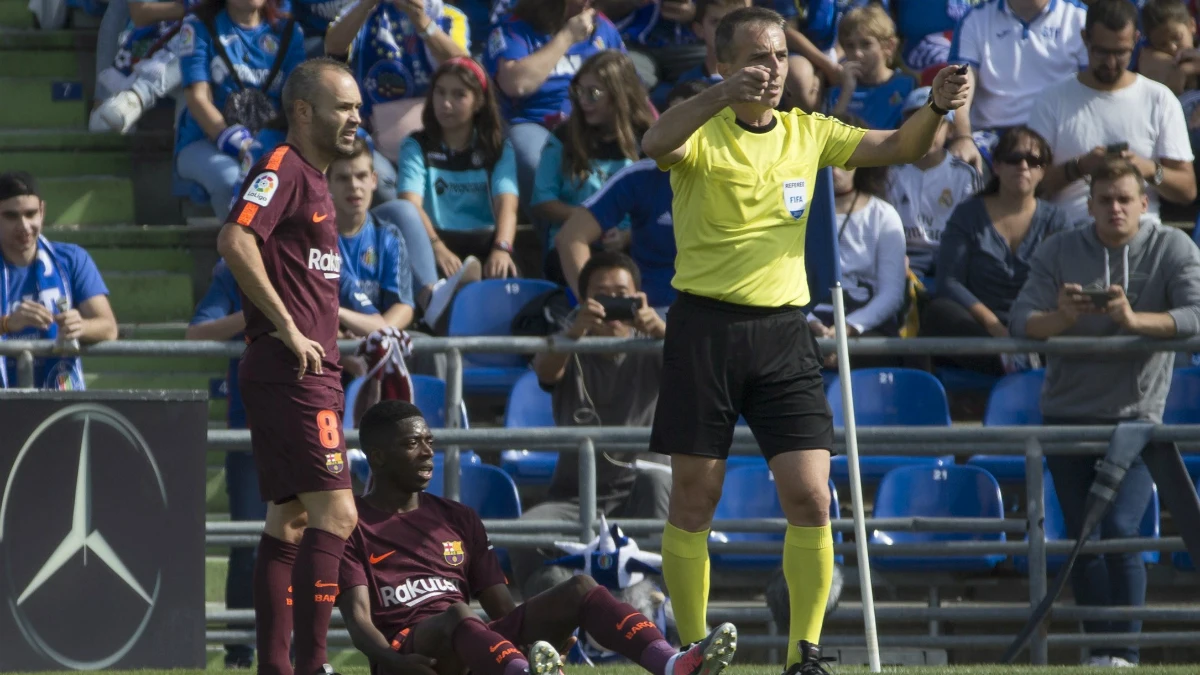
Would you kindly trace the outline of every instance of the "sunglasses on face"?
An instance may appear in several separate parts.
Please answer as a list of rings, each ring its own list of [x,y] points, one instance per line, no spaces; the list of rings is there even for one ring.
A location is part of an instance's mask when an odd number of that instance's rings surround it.
[[[608,95],[605,90],[598,87],[590,87],[586,88],[575,86],[572,89],[576,97],[583,101],[591,103],[596,103],[604,99]]]
[[[998,158],[1000,162],[1012,165],[1018,165],[1023,161],[1031,168],[1042,168],[1045,164],[1045,159],[1037,155],[1025,153],[1009,153]]]

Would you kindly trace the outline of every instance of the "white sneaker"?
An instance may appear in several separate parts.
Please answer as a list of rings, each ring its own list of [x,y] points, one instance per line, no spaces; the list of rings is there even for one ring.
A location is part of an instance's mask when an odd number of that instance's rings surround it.
[[[1114,657],[1110,657],[1112,667],[1125,668],[1136,668],[1138,664],[1127,660],[1121,657],[1112,656]]]
[[[482,277],[482,264],[475,256],[467,256],[459,270],[455,274],[448,278],[440,280],[434,284],[429,302],[425,309],[424,316],[425,323],[431,328],[436,328],[442,315],[450,306],[452,299],[461,288],[467,284],[479,281]]]
[[[544,641],[537,641],[530,647],[528,658],[530,675],[561,675],[563,664],[561,657],[553,646]]]
[[[91,113],[89,120],[89,130],[93,132],[114,132],[124,134],[128,133],[144,112],[140,98],[133,91],[127,90],[118,93],[107,99]]]
[[[1113,657],[1107,656],[1091,656],[1083,665],[1091,667],[1113,667]]]

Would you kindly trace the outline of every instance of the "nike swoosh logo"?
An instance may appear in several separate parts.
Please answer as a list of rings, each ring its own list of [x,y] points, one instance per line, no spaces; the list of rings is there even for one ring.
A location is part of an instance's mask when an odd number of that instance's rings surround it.
[[[327,218],[327,214],[323,214],[319,215],[315,212],[313,213],[312,219],[314,223],[319,223],[323,221]]]
[[[395,553],[394,550],[378,556],[373,555],[369,555],[369,561],[371,565],[377,564]]]
[[[336,583],[324,583],[319,580],[315,582],[315,587],[320,588],[335,588],[339,585]]]
[[[489,647],[489,652],[493,653],[506,645],[512,645],[509,641],[506,640],[495,644]]]
[[[617,631],[622,629],[622,628],[629,619],[639,616],[639,613],[633,613],[623,618],[616,626]]]

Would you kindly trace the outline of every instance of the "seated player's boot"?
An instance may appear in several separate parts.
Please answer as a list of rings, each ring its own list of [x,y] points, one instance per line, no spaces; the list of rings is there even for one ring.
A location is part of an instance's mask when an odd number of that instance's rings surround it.
[[[798,644],[798,649],[802,659],[788,668],[784,675],[832,675],[825,665],[836,660],[831,657],[821,657],[821,646],[802,640]]]
[[[555,648],[546,641],[538,641],[531,646],[528,653],[529,669],[530,675],[561,675],[563,664],[561,657]]]
[[[321,668],[317,672],[315,675],[339,675],[330,664],[323,664]]]
[[[737,629],[732,623],[725,623],[716,627],[702,640],[692,645],[669,660],[666,667],[666,675],[717,675],[732,662],[737,646]]]

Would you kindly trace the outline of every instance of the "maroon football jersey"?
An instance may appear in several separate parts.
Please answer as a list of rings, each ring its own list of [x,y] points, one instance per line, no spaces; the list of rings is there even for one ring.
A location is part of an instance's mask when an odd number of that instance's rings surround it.
[[[285,144],[279,146],[249,172],[241,196],[232,208],[231,217],[237,224],[250,228],[261,240],[261,253],[268,278],[302,335],[323,345],[325,352],[320,376],[308,373],[304,376],[340,389],[340,357],[337,346],[340,267],[341,263],[335,214],[325,175],[307,162],[293,146]],[[260,309],[242,295],[248,346],[242,361],[240,375],[242,379],[269,382],[292,382],[296,380],[298,359],[281,341],[268,335],[277,329]]]
[[[359,515],[358,524],[348,541],[341,564],[339,586],[342,591],[357,586],[367,585],[370,597],[372,622],[390,642],[401,631],[445,610],[456,602],[467,602],[489,587],[507,582],[480,518],[470,507],[421,492],[418,509],[408,513],[388,513],[373,508],[361,498],[356,499]]]

